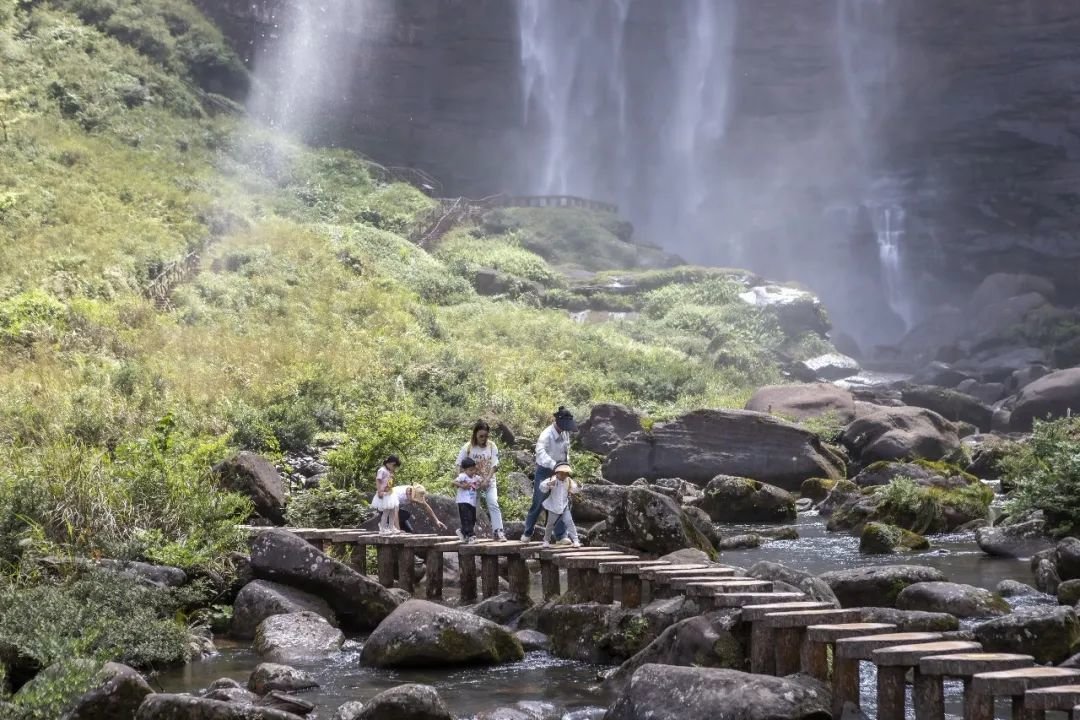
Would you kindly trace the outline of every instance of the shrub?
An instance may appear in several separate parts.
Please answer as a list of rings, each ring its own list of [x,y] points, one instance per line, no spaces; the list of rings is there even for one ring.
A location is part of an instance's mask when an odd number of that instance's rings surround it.
[[[295,527],[320,527],[343,528],[358,527],[374,515],[368,506],[369,494],[355,487],[340,488],[325,484],[315,488],[295,493],[290,497],[286,512],[287,523]]]
[[[1012,496],[1007,505],[1009,515],[1017,516],[1036,511],[1043,512],[1051,529],[1057,534],[1074,534],[1080,531],[1080,418],[1064,418],[1048,422],[1036,421],[1031,438],[1012,447],[1000,463],[1004,470],[1003,480],[1013,487]]]
[[[967,521],[986,517],[994,492],[988,487],[977,481],[959,488],[949,489],[921,486],[910,478],[901,476],[894,479],[887,485],[874,489],[878,500],[873,519],[900,527],[921,534],[946,532]]]
[[[436,256],[455,272],[470,275],[481,269],[487,268],[506,273],[514,277],[541,283],[546,286],[562,286],[566,281],[556,274],[541,256],[522,247],[514,236],[492,237],[478,237],[468,230],[458,230],[447,235],[438,246]]]

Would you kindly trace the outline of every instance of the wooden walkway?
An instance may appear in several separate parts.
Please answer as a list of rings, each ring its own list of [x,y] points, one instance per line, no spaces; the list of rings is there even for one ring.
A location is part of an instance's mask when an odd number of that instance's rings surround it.
[[[450,535],[384,535],[362,530],[286,528],[320,549],[350,550],[352,566],[363,574],[376,574],[380,585],[414,591],[415,558],[423,556],[426,568],[425,596],[433,601],[443,599],[443,554],[456,552],[460,565],[461,603],[469,604],[498,594],[504,573],[511,593],[531,595],[529,558],[539,561],[542,596],[546,601],[563,595],[561,575],[566,574],[566,592],[576,601],[639,607],[653,599],[681,595],[692,597],[706,609],[739,609],[742,621],[750,626],[750,672],[784,676],[802,671],[833,686],[833,716],[839,718],[846,703],[860,705],[860,675],[863,663],[877,666],[877,720],[904,720],[907,711],[906,688],[909,673],[914,679],[913,702],[916,720],[944,720],[944,680],[963,681],[964,720],[994,720],[995,701],[1009,701],[1013,720],[1043,720],[1048,712],[1065,712],[1074,720],[1080,720],[1080,670],[1037,666],[1032,656],[983,652],[980,643],[947,639],[943,632],[900,633],[892,624],[863,622],[861,609],[837,609],[799,593],[775,591],[771,582],[738,576],[736,569],[712,565],[680,564],[642,558],[605,547],[544,547],[539,543],[481,541],[469,545]],[[366,548],[376,547],[377,569],[369,573]]]

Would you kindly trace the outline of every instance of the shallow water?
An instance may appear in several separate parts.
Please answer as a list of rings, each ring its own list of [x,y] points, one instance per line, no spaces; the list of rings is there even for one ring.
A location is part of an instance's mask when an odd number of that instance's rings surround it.
[[[601,688],[596,675],[605,668],[559,659],[542,652],[529,653],[523,662],[490,668],[436,669],[401,671],[377,670],[360,665],[358,652],[345,652],[334,660],[296,665],[313,673],[322,687],[303,696],[318,705],[323,720],[331,717],[335,708],[350,700],[366,701],[380,692],[403,683],[423,683],[435,686],[456,717],[465,718],[522,701],[543,701],[568,710],[606,706],[613,700]],[[924,552],[886,556],[865,556],[858,554],[859,539],[848,534],[826,532],[823,519],[809,512],[795,522],[800,536],[797,540],[771,542],[758,549],[724,552],[723,562],[746,568],[765,559],[817,574],[832,570],[871,565],[916,564],[939,568],[950,581],[993,589],[1003,579],[1034,583],[1028,561],[989,558],[975,544],[973,532],[931,537],[932,549]],[[244,683],[259,659],[248,646],[219,642],[220,655],[161,675],[156,680],[165,692],[195,692],[224,676]],[[863,708],[871,718],[875,715],[876,680],[871,668],[864,667],[862,678]],[[949,716],[959,717],[961,685],[950,682],[946,687]],[[753,526],[732,525],[724,528],[732,534],[752,530]],[[998,717],[1008,717],[1008,707],[999,708]]]

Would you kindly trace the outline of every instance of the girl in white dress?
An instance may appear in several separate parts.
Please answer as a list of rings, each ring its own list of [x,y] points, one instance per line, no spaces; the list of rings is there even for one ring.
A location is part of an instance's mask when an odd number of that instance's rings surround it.
[[[376,494],[371,503],[371,507],[382,513],[379,528],[380,534],[397,534],[401,532],[398,523],[398,514],[399,498],[393,487],[394,474],[400,466],[400,461],[397,456],[391,455],[386,459],[376,475]]]

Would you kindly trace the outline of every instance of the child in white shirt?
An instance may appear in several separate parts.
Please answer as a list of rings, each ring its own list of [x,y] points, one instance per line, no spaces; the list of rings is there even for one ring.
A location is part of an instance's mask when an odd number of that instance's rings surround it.
[[[540,487],[541,491],[549,493],[543,502],[543,506],[547,511],[547,518],[543,546],[550,546],[553,530],[557,522],[561,519],[566,527],[567,535],[571,540],[574,547],[581,546],[571,514],[570,505],[570,495],[577,492],[580,488],[579,484],[571,478],[571,467],[566,463],[560,463],[554,469],[552,477],[541,482]]]
[[[466,457],[461,463],[462,471],[453,482],[457,490],[456,498],[461,526],[461,533],[466,542],[476,542],[475,532],[477,492],[480,483],[480,479],[477,475],[478,470],[476,462],[470,457]]]
[[[394,491],[394,474],[401,464],[398,456],[390,455],[385,461],[378,471],[376,477],[376,494],[370,503],[371,507],[382,512],[379,528],[379,534],[396,534],[400,533],[398,518],[399,496]]]

